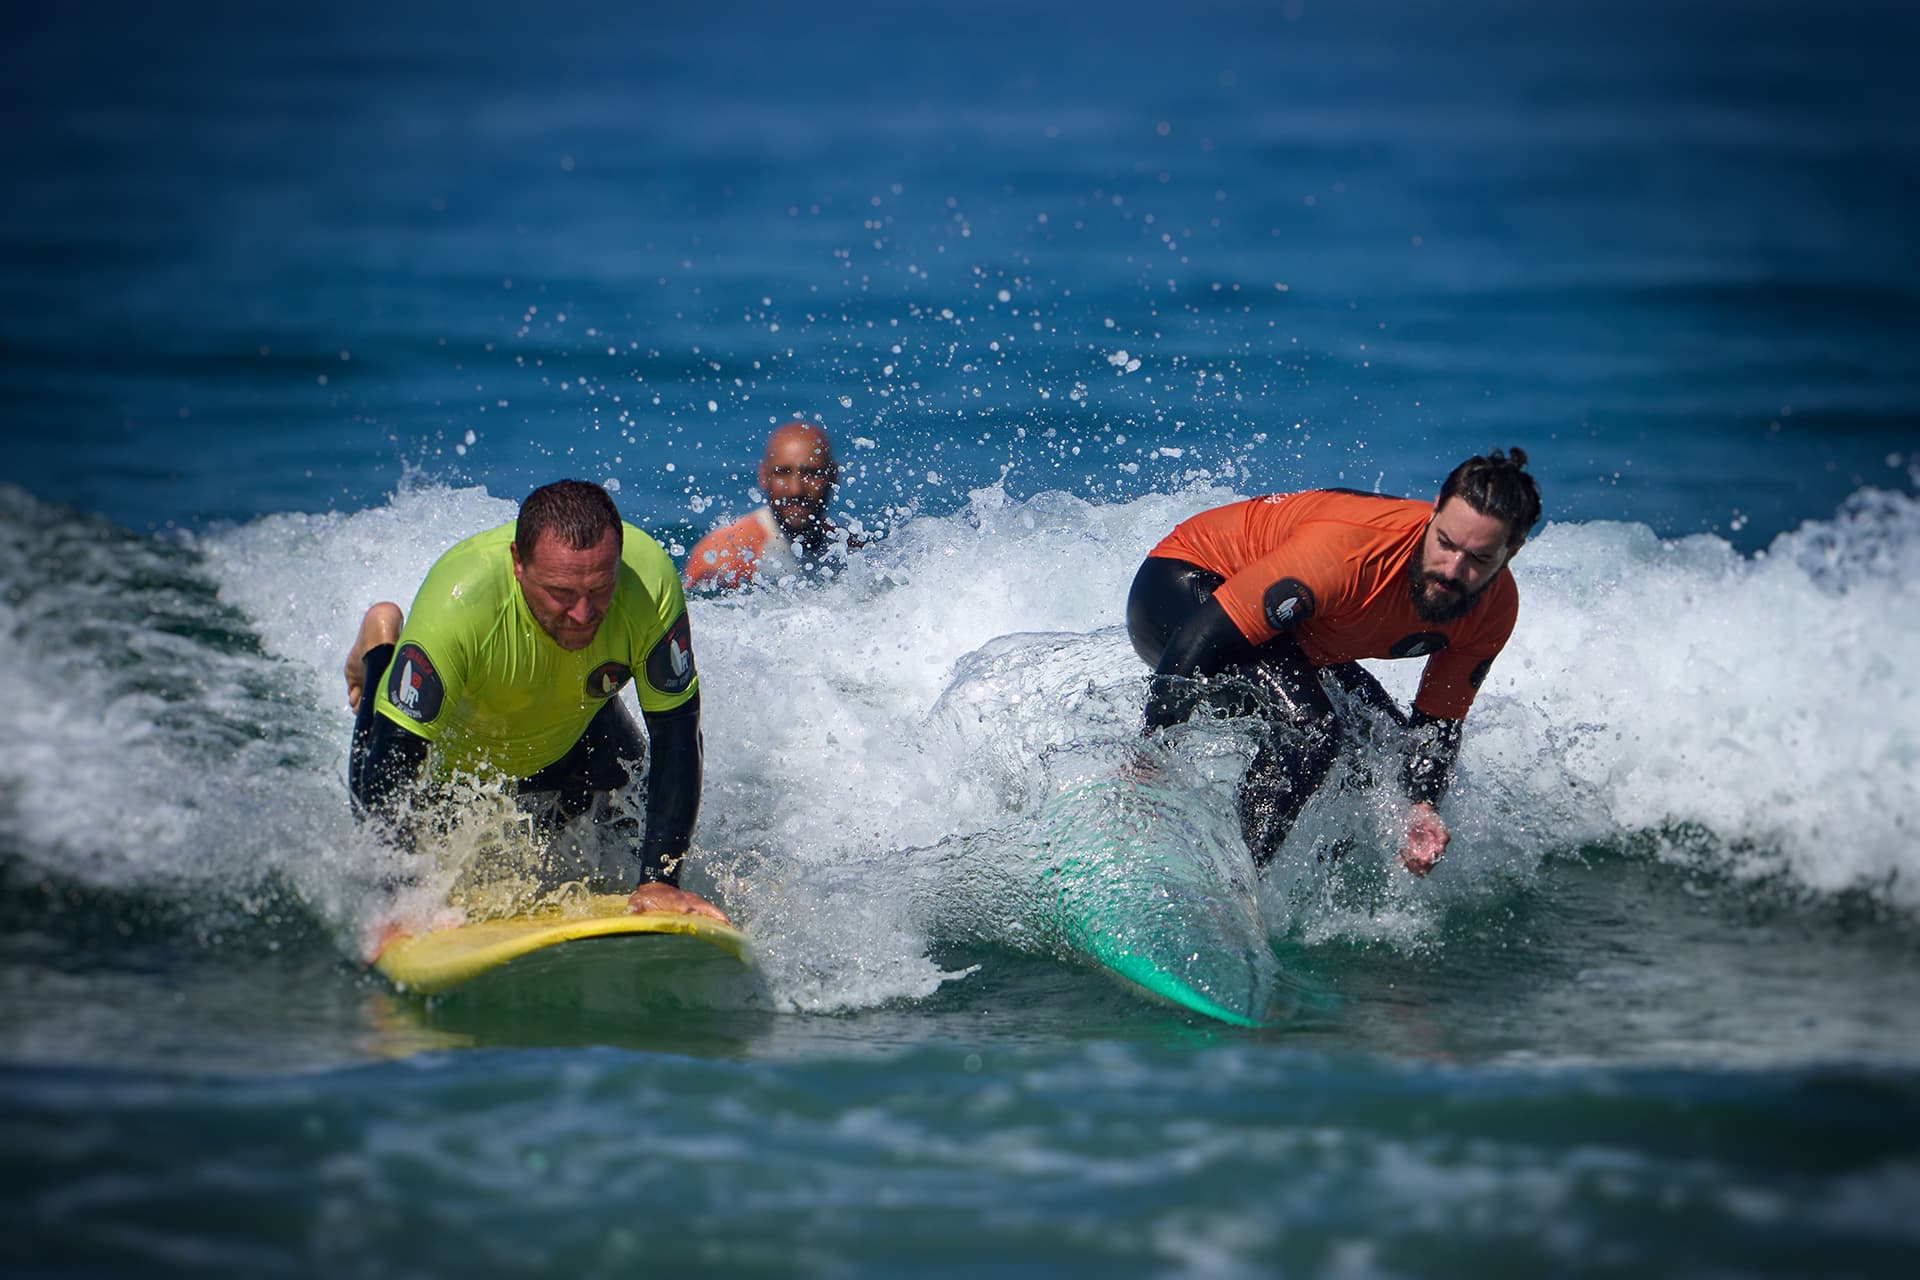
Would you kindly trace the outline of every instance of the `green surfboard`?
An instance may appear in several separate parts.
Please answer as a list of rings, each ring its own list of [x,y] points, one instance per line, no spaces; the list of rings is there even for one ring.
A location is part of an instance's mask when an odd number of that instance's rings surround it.
[[[1133,782],[1109,777],[1071,781],[1050,800],[1041,818],[1043,915],[1050,931],[1071,956],[1080,957],[1161,1001],[1239,1027],[1260,1027],[1274,1021],[1279,982],[1264,924],[1251,891],[1222,870],[1232,861],[1227,851],[1213,848],[1203,828],[1180,821],[1179,810]]]

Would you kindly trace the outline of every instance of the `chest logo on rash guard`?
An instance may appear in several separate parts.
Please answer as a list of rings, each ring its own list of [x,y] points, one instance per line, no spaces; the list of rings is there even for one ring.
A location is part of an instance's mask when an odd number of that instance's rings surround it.
[[[401,713],[418,722],[431,722],[438,714],[444,698],[444,689],[440,678],[424,651],[417,644],[409,643],[400,648],[391,661],[387,681],[387,693],[390,701]]]
[[[1313,616],[1315,600],[1311,589],[1297,579],[1284,577],[1266,588],[1262,601],[1265,620],[1270,627],[1280,631],[1298,624]]]
[[[695,670],[688,620],[684,612],[649,653],[645,664],[648,683],[662,693],[677,694],[686,690],[693,682]]]
[[[612,697],[620,691],[631,677],[631,669],[625,664],[615,661],[609,661],[598,666],[587,677],[586,692],[589,697],[603,699]]]
[[[1388,656],[1392,658],[1408,658],[1426,656],[1441,651],[1448,646],[1449,640],[1445,634],[1438,632],[1423,632],[1406,636],[1393,645]]]

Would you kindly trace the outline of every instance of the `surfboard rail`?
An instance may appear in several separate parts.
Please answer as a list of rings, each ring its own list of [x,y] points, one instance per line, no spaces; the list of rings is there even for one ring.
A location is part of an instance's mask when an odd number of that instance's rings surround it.
[[[582,939],[648,935],[689,937],[706,943],[747,964],[749,942],[742,931],[706,916],[660,911],[630,914],[625,895],[596,895],[579,904],[496,920],[486,920],[392,937],[378,950],[372,966],[403,991],[426,995],[440,994],[516,959],[553,946]]]

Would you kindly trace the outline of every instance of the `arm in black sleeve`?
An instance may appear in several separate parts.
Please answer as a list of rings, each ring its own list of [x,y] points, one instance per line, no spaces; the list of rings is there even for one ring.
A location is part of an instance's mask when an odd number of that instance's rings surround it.
[[[703,750],[699,721],[699,696],[697,692],[687,702],[669,712],[643,712],[649,738],[650,763],[645,804],[645,832],[639,852],[641,882],[661,881],[678,886],[678,862],[688,850],[700,803],[703,780]]]
[[[1193,677],[1212,674],[1254,657],[1254,648],[1215,599],[1208,599],[1174,632],[1160,658],[1150,683],[1145,712],[1146,726],[1151,730],[1186,721],[1199,697]]]
[[[349,761],[349,786],[357,817],[375,815],[398,824],[401,799],[418,780],[429,751],[429,742],[378,713],[369,713],[355,727]],[[370,687],[361,695],[369,703],[376,694]]]
[[[1411,718],[1411,731],[1405,763],[1404,786],[1413,802],[1437,805],[1450,784],[1453,770],[1462,742],[1463,721],[1445,719],[1428,715],[1415,708]]]

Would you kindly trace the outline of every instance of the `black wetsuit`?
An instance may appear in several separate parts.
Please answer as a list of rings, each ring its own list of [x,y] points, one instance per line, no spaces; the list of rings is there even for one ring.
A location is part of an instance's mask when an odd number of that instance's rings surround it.
[[[1238,814],[1247,846],[1260,866],[1270,862],[1309,799],[1326,778],[1341,750],[1343,726],[1321,678],[1326,676],[1369,709],[1410,731],[1403,781],[1410,799],[1436,804],[1448,786],[1460,741],[1460,721],[1402,712],[1378,682],[1356,662],[1335,663],[1315,670],[1296,640],[1284,632],[1255,647],[1212,597],[1224,580],[1220,575],[1182,560],[1148,557],[1137,572],[1127,603],[1127,629],[1137,653],[1154,668],[1144,717],[1149,730],[1185,721],[1202,698],[1227,715],[1261,717],[1270,726],[1242,780]],[[1213,682],[1205,678],[1229,673],[1239,679]]]

